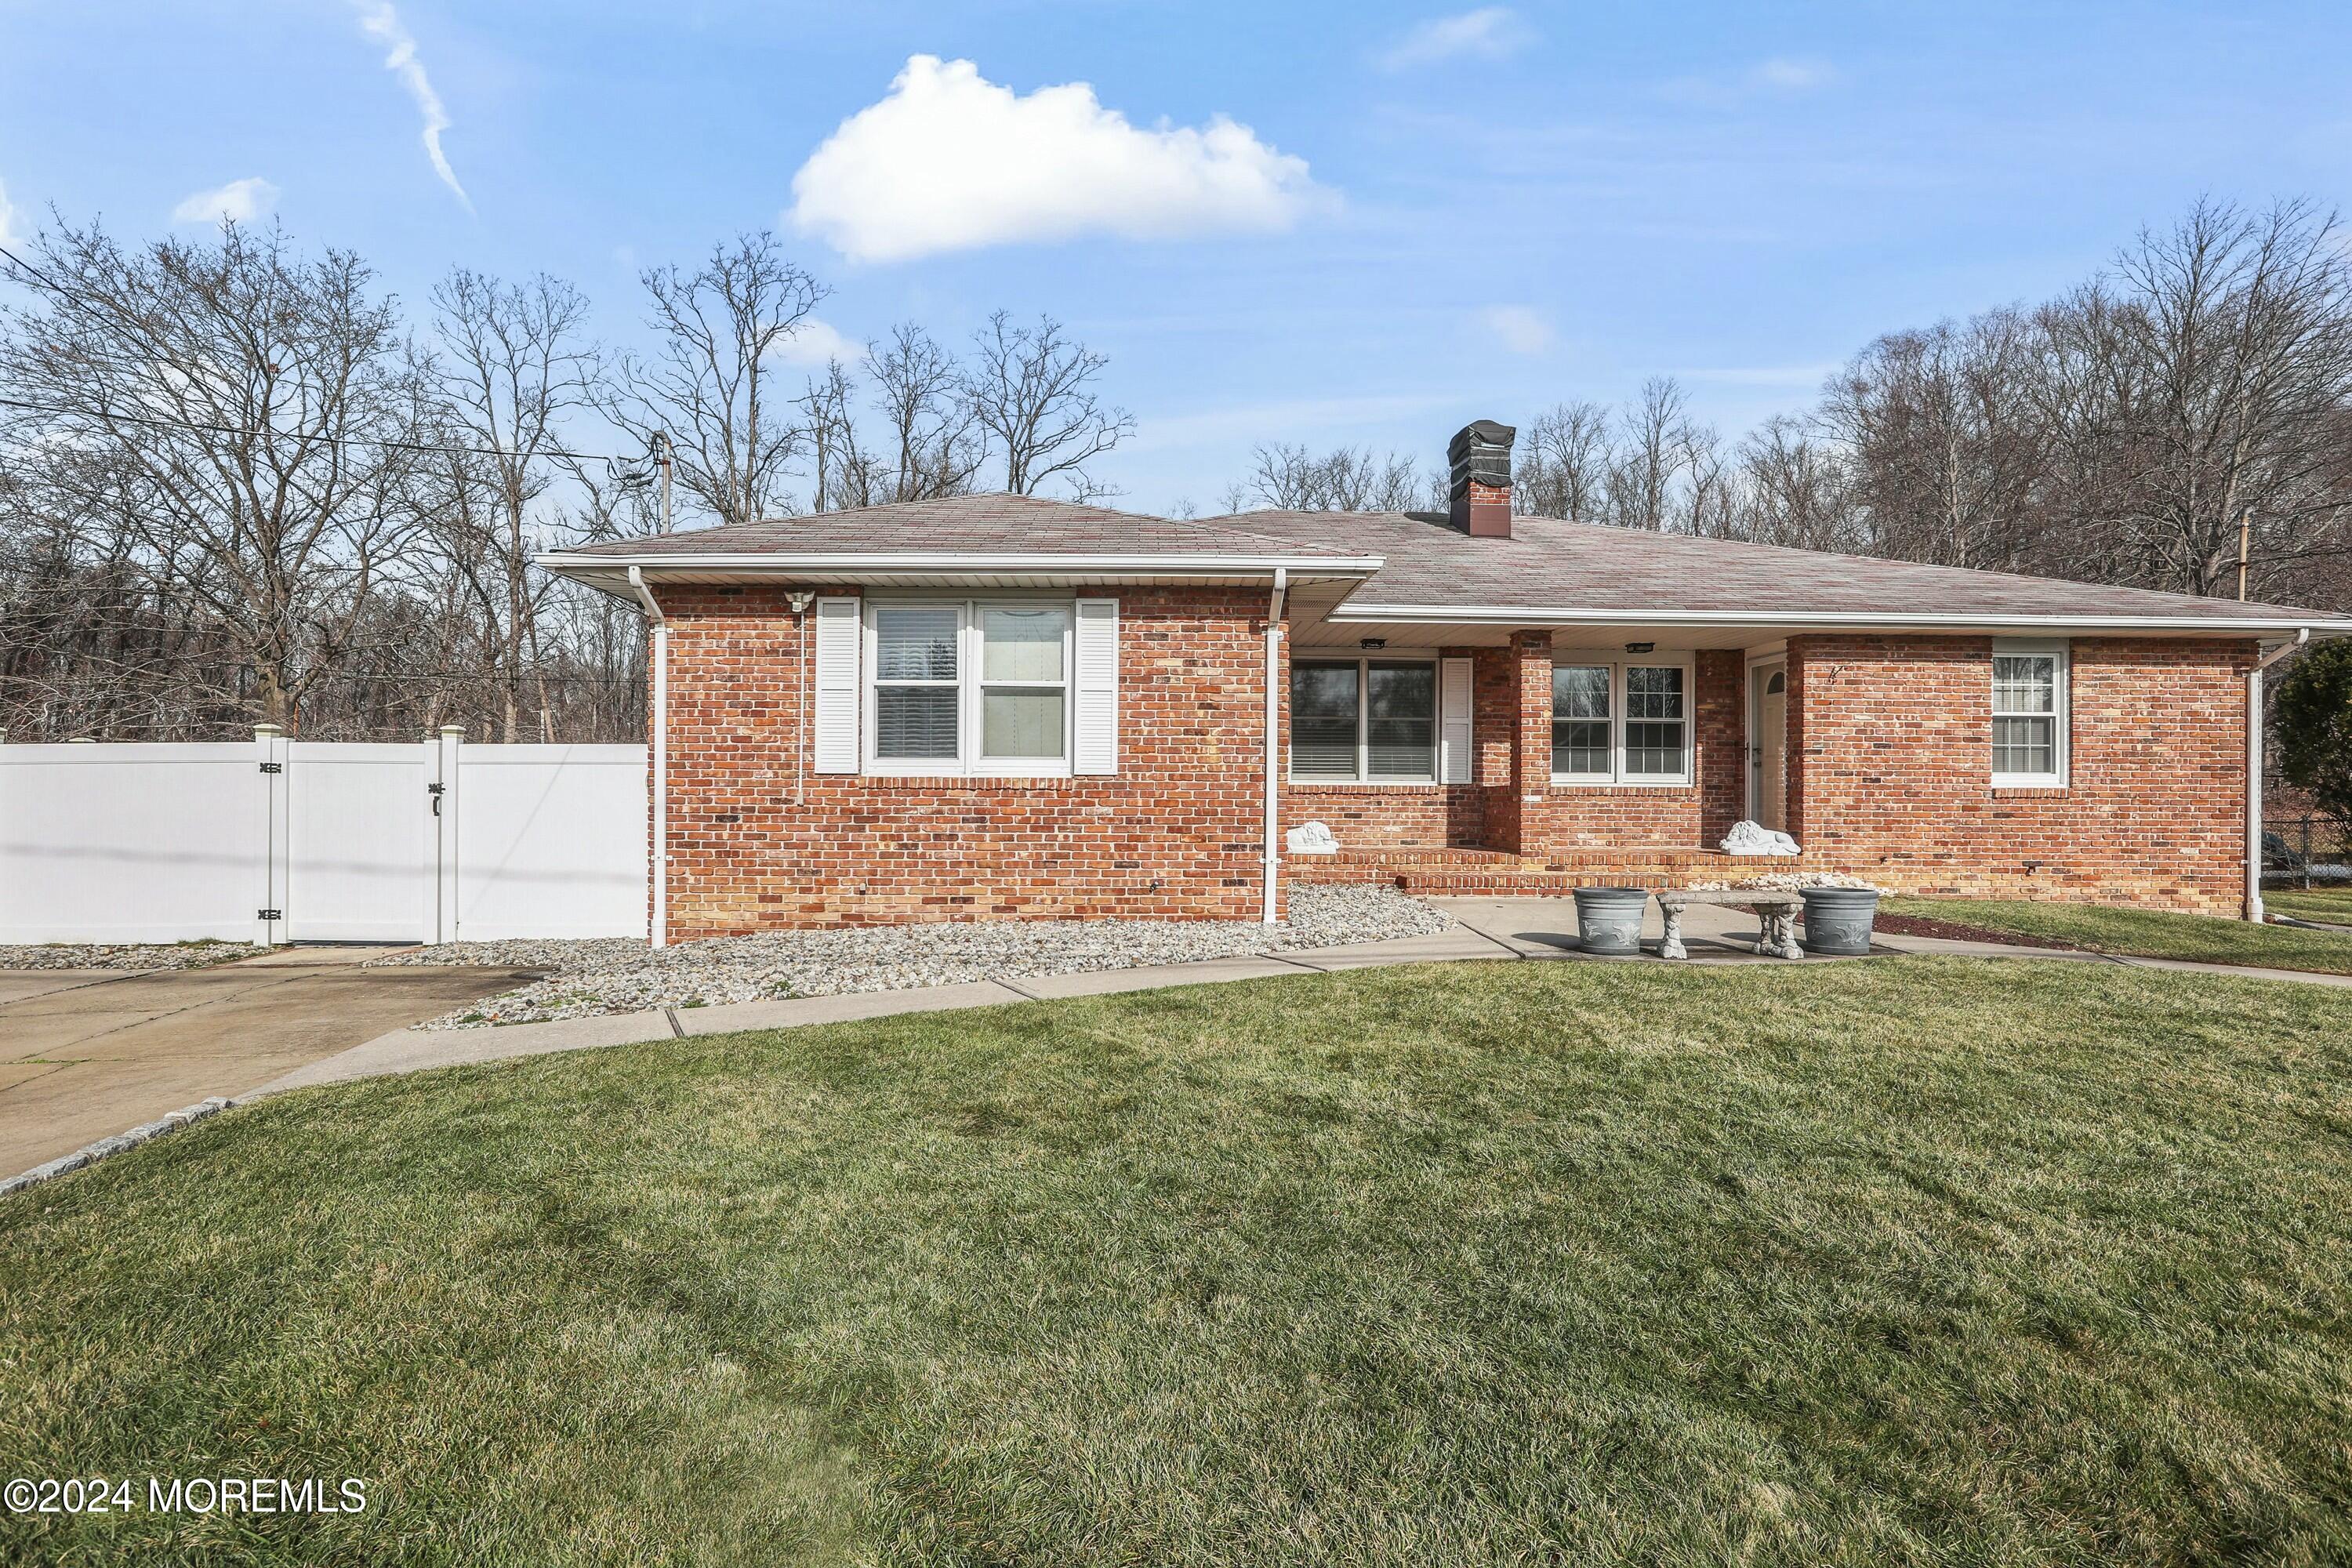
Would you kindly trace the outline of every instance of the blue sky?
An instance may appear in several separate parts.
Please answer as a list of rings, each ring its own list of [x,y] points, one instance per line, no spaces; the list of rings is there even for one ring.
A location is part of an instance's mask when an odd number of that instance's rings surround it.
[[[1260,440],[1370,443],[1439,462],[1444,437],[1470,416],[1521,420],[1560,397],[1622,398],[1652,374],[1674,374],[1726,433],[1810,399],[1823,373],[1879,331],[2049,293],[2088,275],[2139,223],[2168,219],[2203,192],[2258,203],[2285,193],[2346,202],[2352,132],[2352,5],[2307,4],[1423,5],[1061,3],[460,5],[447,0],[0,5],[0,180],[19,236],[50,205],[133,236],[204,226],[179,208],[242,198],[274,212],[302,239],[355,247],[412,302],[451,264],[568,276],[592,296],[607,336],[636,331],[635,266],[695,256],[734,229],[773,225],[833,290],[822,320],[852,341],[908,318],[959,338],[994,308],[1055,313],[1112,358],[1111,388],[1140,431],[1102,470],[1139,510],[1213,499]],[[436,100],[446,181],[422,135]]]

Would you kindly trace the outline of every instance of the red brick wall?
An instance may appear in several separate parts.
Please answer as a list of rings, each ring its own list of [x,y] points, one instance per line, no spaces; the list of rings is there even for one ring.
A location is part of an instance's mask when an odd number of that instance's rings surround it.
[[[2236,913],[2242,894],[2244,672],[2256,655],[2254,643],[2103,638],[2073,641],[2070,785],[2061,790],[1996,790],[1990,785],[1990,638],[1806,637],[1790,642],[1788,712],[1790,830],[1805,847],[1808,864],[1855,873],[1904,892],[2146,903],[2220,913]]]
[[[1474,784],[1465,785],[1293,784],[1286,790],[1285,826],[1311,819],[1326,821],[1345,847],[1405,849],[1484,847],[1545,855],[1577,847],[1662,847],[1686,848],[1714,846],[1745,811],[1743,659],[1737,650],[1710,650],[1696,654],[1694,684],[1695,784],[1667,786],[1598,786],[1554,784],[1549,780],[1551,639],[1548,632],[1523,632],[1509,647],[1444,650],[1474,657]]]
[[[1541,804],[1522,805],[1530,826],[1519,847],[1524,852],[1551,854],[1572,848],[1620,847],[1692,848],[1714,847],[1746,810],[1743,655],[1737,650],[1702,650],[1695,655],[1690,703],[1693,784],[1672,785],[1601,785],[1547,784]]]
[[[1133,915],[1251,919],[1259,913],[1264,595],[1256,590],[1131,590],[1121,598],[1121,771],[1117,776],[1045,780],[889,779],[794,772],[803,736],[803,636],[780,588],[666,590],[671,619],[668,926],[677,939],[770,928],[942,919]],[[2243,673],[2254,645],[2084,638],[2073,644],[2072,787],[2053,792],[1994,791],[1990,784],[1990,638],[1813,637],[1792,639],[1788,655],[1789,818],[1811,867],[1848,870],[1905,891],[2140,901],[2231,913],[2242,887]],[[1283,826],[1319,817],[1351,848],[1485,847],[1547,856],[1591,847],[1711,847],[1746,809],[1744,661],[1735,650],[1703,651],[1695,658],[1695,784],[1606,789],[1549,784],[1549,634],[1528,631],[1507,647],[1466,650],[1474,659],[1474,784],[1423,786],[1284,785]]]
[[[808,772],[794,783],[803,734],[803,636],[780,587],[665,589],[660,595],[670,622],[668,926],[674,940],[776,928],[974,918],[1136,916],[1256,919],[1261,910],[1265,592],[1210,589],[1120,591],[1120,773],[1053,780],[878,778]]]

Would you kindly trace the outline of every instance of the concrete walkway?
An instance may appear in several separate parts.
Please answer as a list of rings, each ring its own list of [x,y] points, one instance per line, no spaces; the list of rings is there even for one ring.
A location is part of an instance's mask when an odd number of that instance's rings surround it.
[[[260,1087],[261,1093],[434,1068],[669,1038],[849,1021],[893,1015],[1410,963],[1507,959],[1635,963],[1662,962],[1653,957],[1610,959],[1576,952],[1573,900],[1559,899],[1433,899],[1458,924],[1433,935],[1337,948],[1053,976],[1011,977],[965,984],[654,1011],[536,1024],[452,1030],[397,1029],[338,1055],[308,1063]],[[1879,952],[2068,960],[2352,988],[2352,976],[2131,958],[2078,951],[1886,935],[1874,943]],[[1743,910],[1695,907],[1685,915],[1685,940],[1694,964],[1780,964],[1788,962],[1757,955],[1758,922]],[[1654,941],[1662,930],[1654,902],[1646,914],[1643,936]],[[1809,956],[1804,963],[1844,962]]]
[[[0,1176],[14,1173],[205,1098],[242,1096],[306,1063],[334,1056],[381,1034],[525,982],[526,973],[502,969],[362,969],[362,959],[390,949],[300,948],[209,969],[154,972],[82,970],[0,972]]]
[[[1433,899],[1457,923],[1433,935],[1337,948],[1054,976],[1012,976],[966,984],[647,1012],[499,1027],[420,1031],[404,1026],[528,981],[530,972],[488,968],[358,967],[375,949],[294,949],[212,970],[172,972],[0,972],[0,1173],[23,1170],[208,1097],[242,1100],[302,1087],[449,1066],[670,1038],[846,1021],[911,1013],[1399,964],[1470,961],[1661,962],[1654,957],[1608,959],[1575,951],[1573,901],[1563,899]],[[2352,977],[1885,934],[1876,952],[2053,959],[2352,988]],[[1756,954],[1757,921],[1744,910],[1699,907],[1686,912],[1684,935],[1694,964],[1781,964]],[[1658,910],[1651,907],[1643,935],[1659,935]]]

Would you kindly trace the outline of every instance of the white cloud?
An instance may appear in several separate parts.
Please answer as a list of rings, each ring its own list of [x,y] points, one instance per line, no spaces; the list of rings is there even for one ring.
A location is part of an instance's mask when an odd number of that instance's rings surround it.
[[[1200,127],[1136,128],[1119,112],[1103,107],[1085,82],[1046,87],[1024,96],[983,79],[971,61],[912,56],[883,99],[845,121],[794,174],[790,219],[801,231],[819,236],[853,260],[892,261],[954,249],[1108,234],[1130,238],[1173,238],[1222,231],[1277,230],[1332,197],[1311,180],[1305,160],[1279,153],[1222,114]]]
[[[1379,57],[1380,67],[1390,71],[1402,71],[1457,58],[1500,58],[1531,40],[1533,35],[1517,16],[1507,6],[1487,6],[1421,23]]]
[[[818,368],[835,358],[853,367],[864,358],[866,345],[848,337],[828,322],[814,316],[803,319],[796,330],[773,350],[772,357],[786,364]]]
[[[279,188],[266,179],[256,176],[233,181],[217,188],[193,193],[175,206],[172,215],[174,222],[216,224],[224,220],[247,223],[267,215],[276,205]]]
[[[1538,354],[1550,347],[1555,338],[1554,329],[1549,320],[1534,308],[1522,305],[1496,305],[1482,310],[1482,320],[1507,351],[1521,354]]]
[[[0,183],[0,244],[15,247],[22,245],[24,240],[16,226],[16,210],[7,196],[4,181]]]
[[[1834,68],[1826,62],[1815,59],[1776,58],[1760,62],[1748,72],[1749,80],[1758,87],[1784,91],[1806,91],[1831,84],[1837,78]]]
[[[1796,96],[1827,88],[1840,80],[1840,73],[1830,62],[1813,58],[1774,57],[1739,69],[1674,79],[1661,85],[1658,91],[1669,100],[1709,106],[1730,106],[1762,98]]]
[[[455,174],[443,150],[441,136],[452,124],[417,56],[416,41],[400,20],[390,0],[357,0],[362,31],[388,47],[383,66],[394,73],[415,102],[423,121],[422,140],[436,173],[470,213],[474,205]]]

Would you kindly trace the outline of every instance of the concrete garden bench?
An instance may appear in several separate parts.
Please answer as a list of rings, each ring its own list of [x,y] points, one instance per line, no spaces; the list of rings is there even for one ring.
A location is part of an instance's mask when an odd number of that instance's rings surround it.
[[[1663,916],[1663,935],[1658,956],[1671,960],[1686,959],[1687,952],[1681,937],[1682,910],[1692,905],[1745,908],[1755,913],[1761,923],[1761,936],[1757,948],[1760,954],[1795,960],[1801,955],[1793,932],[1795,916],[1803,910],[1803,900],[1799,893],[1748,889],[1665,889],[1655,894]]]

